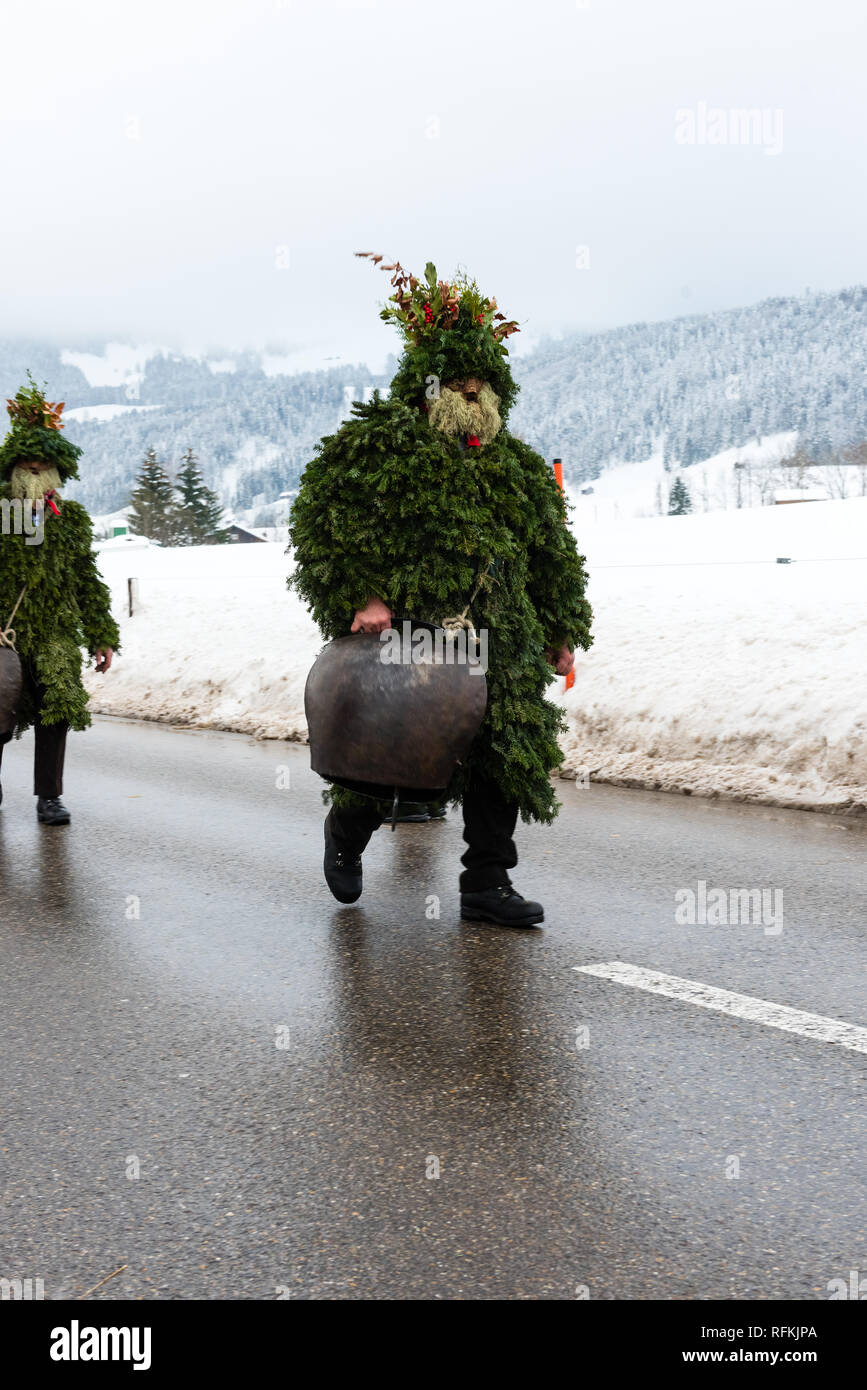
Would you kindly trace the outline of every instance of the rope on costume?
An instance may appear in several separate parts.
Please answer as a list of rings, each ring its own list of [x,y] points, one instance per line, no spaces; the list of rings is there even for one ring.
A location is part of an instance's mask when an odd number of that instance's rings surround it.
[[[479,579],[471,598],[461,614],[442,620],[440,625],[445,632],[447,637],[454,640],[461,630],[466,630],[475,641],[476,631],[472,620],[468,615],[491,569],[493,562],[493,557],[487,564]]]
[[[8,621],[5,629],[0,628],[0,647],[6,647],[16,652],[16,643],[17,635],[12,626],[15,616],[25,595],[27,586],[26,585],[22,588]]]

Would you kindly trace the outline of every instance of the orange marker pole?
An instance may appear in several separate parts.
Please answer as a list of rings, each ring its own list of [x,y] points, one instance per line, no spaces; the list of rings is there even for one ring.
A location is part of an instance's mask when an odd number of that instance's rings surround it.
[[[562,493],[564,489],[563,478],[563,468],[562,459],[557,458],[553,460],[553,467],[555,479]],[[574,684],[575,677],[574,668],[565,676],[565,690],[568,691]]]

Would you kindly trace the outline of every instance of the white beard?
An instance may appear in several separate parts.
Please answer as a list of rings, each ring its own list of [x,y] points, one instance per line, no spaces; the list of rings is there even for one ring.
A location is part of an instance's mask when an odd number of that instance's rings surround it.
[[[34,474],[28,467],[17,466],[13,469],[10,478],[10,491],[13,498],[37,503],[43,500],[45,493],[53,489],[58,492],[63,483],[56,468],[48,468]]]

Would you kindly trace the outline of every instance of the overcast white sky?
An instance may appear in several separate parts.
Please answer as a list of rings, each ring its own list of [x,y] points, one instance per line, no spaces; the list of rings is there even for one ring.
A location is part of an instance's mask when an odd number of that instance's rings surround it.
[[[139,0],[4,0],[0,57],[0,185],[2,197],[1,332],[50,336],[68,344],[105,334],[193,348],[279,345],[378,364],[397,340],[376,314],[388,280],[352,257],[353,250],[377,250],[415,269],[433,258],[442,274],[463,263],[524,327],[525,346],[547,332],[660,318],[865,280],[865,136],[867,113],[864,0],[494,0]],[[676,112],[720,108],[765,109],[769,141],[679,144]]]

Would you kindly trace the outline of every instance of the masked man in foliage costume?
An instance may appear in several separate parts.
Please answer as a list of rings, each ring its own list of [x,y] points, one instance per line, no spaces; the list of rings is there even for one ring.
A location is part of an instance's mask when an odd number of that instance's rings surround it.
[[[531,926],[543,920],[542,906],[523,899],[512,887],[508,873],[518,862],[513,836],[518,817],[550,823],[558,810],[549,773],[562,759],[556,742],[562,715],[545,698],[547,681],[572,669],[575,647],[587,648],[591,642],[583,563],[567,525],[563,496],[546,462],[505,428],[517,391],[508,363],[505,339],[517,330],[469,280],[439,281],[432,264],[418,280],[397,264],[388,267],[396,291],[381,314],[401,330],[405,349],[388,398],[354,405],[352,419],[323,441],[303,477],[290,522],[296,565],[292,580],[328,640],[352,632],[380,632],[406,617],[437,624],[468,609],[476,631],[488,632],[488,706],[482,727],[448,794],[462,802],[467,846],[460,880],[462,917],[512,926]],[[326,824],[325,876],[333,895],[343,902],[357,901],[362,889],[361,853],[383,818],[383,806],[335,790]]]
[[[16,648],[22,665],[23,689],[17,709],[16,735],[35,725],[35,789],[38,819],[48,825],[66,825],[71,817],[60,799],[67,731],[88,728],[87,694],[81,680],[82,646],[96,657],[96,670],[107,672],[119,643],[118,629],[111,615],[109,591],[99,576],[92,549],[92,525],[85,509],[73,501],[61,501],[60,488],[76,475],[80,449],[60,434],[62,404],[50,404],[31,378],[8,405],[11,427],[0,449],[0,641]],[[0,756],[11,735],[0,736]]]

